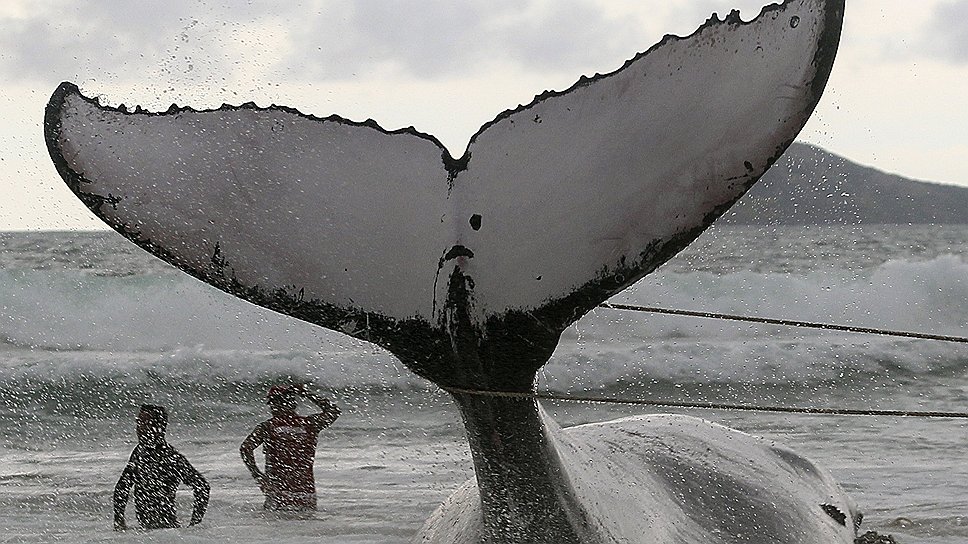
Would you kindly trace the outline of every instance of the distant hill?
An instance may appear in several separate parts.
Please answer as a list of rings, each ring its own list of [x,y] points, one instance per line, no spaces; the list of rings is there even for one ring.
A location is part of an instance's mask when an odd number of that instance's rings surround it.
[[[814,146],[795,142],[769,171],[721,219],[728,224],[909,224],[968,224],[968,188],[917,181],[863,166]]]

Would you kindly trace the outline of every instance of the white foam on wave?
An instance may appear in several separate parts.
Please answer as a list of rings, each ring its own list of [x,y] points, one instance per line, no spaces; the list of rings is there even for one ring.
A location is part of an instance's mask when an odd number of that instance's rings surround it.
[[[0,335],[3,354],[0,378],[90,375],[134,379],[147,372],[175,377],[189,372],[241,382],[289,376],[312,376],[337,386],[370,385],[421,387],[423,383],[383,350],[340,334],[291,319],[233,298],[188,277],[178,275],[102,277],[64,271],[0,272]],[[627,380],[659,379],[681,383],[732,382],[781,383],[835,378],[845,371],[875,373],[894,367],[913,373],[931,372],[968,359],[964,345],[598,309],[566,331],[553,359],[540,373],[544,384],[556,389],[580,389]],[[968,336],[968,264],[962,256],[946,255],[926,261],[900,260],[887,262],[861,275],[817,270],[798,275],[741,271],[727,274],[656,272],[614,300],[638,304]]]
[[[760,315],[769,317],[840,323],[858,326],[918,330],[930,329],[937,334],[964,334],[968,329],[968,310],[962,302],[968,297],[968,263],[963,256],[948,254],[924,261],[912,260],[892,260],[870,269],[857,272],[837,269],[811,271],[801,274],[759,273],[744,271],[721,275],[706,273],[665,274],[659,271],[613,299],[617,301],[675,307],[692,310]],[[702,327],[705,335],[713,334],[715,327]],[[699,327],[702,322],[692,320],[692,326]]]
[[[923,341],[891,337],[603,309],[598,309],[581,320],[565,333],[553,360],[542,372],[542,377],[556,389],[580,389],[594,385],[644,377],[677,382],[713,382],[776,383],[833,379],[847,372],[876,373],[896,368],[912,373],[931,372],[959,364],[968,358],[964,344]],[[890,261],[861,275],[815,271],[800,275],[742,272],[720,275],[700,272],[650,275],[613,301],[649,306],[849,325],[862,327],[968,336],[968,308],[962,302],[968,299],[968,262],[959,256],[947,255],[927,261]]]
[[[328,351],[312,352],[297,350],[254,351],[250,350],[212,350],[198,345],[166,352],[62,351],[7,351],[0,360],[0,381],[8,383],[23,382],[72,382],[82,380],[107,381],[132,385],[162,381],[170,383],[255,384],[281,380],[308,381],[331,388],[376,387],[385,388],[427,388],[429,384],[407,370],[388,353],[380,351]]]

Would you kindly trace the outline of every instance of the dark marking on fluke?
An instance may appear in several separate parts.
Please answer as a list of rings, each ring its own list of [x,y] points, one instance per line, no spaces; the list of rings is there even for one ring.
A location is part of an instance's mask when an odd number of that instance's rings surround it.
[[[211,261],[216,270],[220,271],[224,271],[227,264],[226,260],[221,252],[220,242],[216,242]]]
[[[900,544],[893,537],[892,535],[881,535],[874,531],[867,531],[867,532],[859,536],[854,540],[855,544]]]
[[[476,231],[480,230],[482,222],[482,216],[479,214],[473,214],[469,221],[471,228]]]
[[[463,245],[456,245],[449,249],[442,259],[441,263],[460,257],[472,258],[474,257],[474,253]]]
[[[454,182],[460,172],[467,170],[471,154],[468,152],[458,159],[454,159],[448,150],[444,149],[442,153],[442,160],[445,168],[448,174],[448,190],[452,190]]]
[[[820,505],[826,514],[827,514],[838,523],[843,526],[846,526],[846,515],[837,507],[833,505],[827,504],[822,504]]]

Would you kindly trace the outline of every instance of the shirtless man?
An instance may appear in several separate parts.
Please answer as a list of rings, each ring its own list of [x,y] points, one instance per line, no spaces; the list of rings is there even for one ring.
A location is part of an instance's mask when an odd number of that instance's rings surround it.
[[[194,497],[193,510],[190,526],[200,523],[205,513],[209,499],[210,487],[203,477],[189,462],[187,458],[166,442],[167,413],[163,407],[145,404],[141,406],[137,419],[136,430],[139,442],[132,452],[114,491],[114,528],[118,531],[126,530],[125,513],[130,491],[133,485],[136,516],[141,527],[145,529],[173,528],[179,526],[176,515],[175,496],[178,485],[183,482],[192,488]]]
[[[274,386],[268,391],[267,400],[272,417],[256,426],[239,448],[244,463],[266,497],[264,508],[268,510],[302,511],[316,509],[316,493],[313,469],[318,433],[336,420],[340,413],[339,407],[301,386]],[[297,397],[305,398],[317,406],[321,411],[304,417],[295,412]],[[262,444],[265,460],[265,472],[259,471],[253,451]]]

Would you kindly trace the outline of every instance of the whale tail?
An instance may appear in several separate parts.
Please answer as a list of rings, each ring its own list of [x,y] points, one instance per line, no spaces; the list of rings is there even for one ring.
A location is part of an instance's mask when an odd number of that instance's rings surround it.
[[[545,92],[526,105],[499,114],[475,133],[463,155],[455,159],[436,138],[410,128],[388,131],[371,121],[357,123],[335,115],[320,119],[286,107],[246,104],[203,111],[176,107],[160,113],[109,107],[83,95],[75,85],[63,82],[50,98],[45,117],[46,142],[58,171],[75,194],[103,221],[138,245],[197,278],[253,303],[385,347],[417,373],[441,384],[462,387],[521,389],[552,353],[562,330],[596,305],[651,272],[697,237],[762,175],[795,138],[817,104],[829,74],[840,35],[844,0],[791,0],[764,8],[756,19],[744,23],[735,11],[722,20],[713,17],[688,38],[669,36],[612,73],[581,79],[565,92]]]

